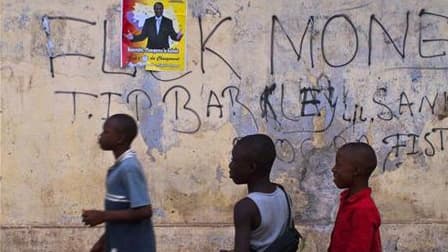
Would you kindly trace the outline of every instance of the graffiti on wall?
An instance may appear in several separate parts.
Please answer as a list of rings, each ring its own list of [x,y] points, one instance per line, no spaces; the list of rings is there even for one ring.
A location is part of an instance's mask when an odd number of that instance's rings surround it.
[[[390,29],[394,24],[387,23],[387,17],[380,19],[375,14],[370,15],[368,27],[363,31],[347,14],[337,14],[322,20],[323,25],[317,28],[317,20],[321,17],[309,16],[299,39],[293,39],[280,17],[272,16],[270,39],[270,53],[265,57],[270,67],[270,83],[254,94],[247,92],[241,83],[244,78],[235,66],[210,43],[211,38],[232,21],[232,17],[223,18],[208,32],[203,30],[203,18],[198,15],[197,20],[200,37],[200,69],[191,69],[174,78],[162,79],[157,72],[147,72],[127,69],[116,71],[106,70],[106,56],[107,20],[103,21],[103,46],[101,70],[103,74],[123,75],[123,78],[133,78],[149,74],[154,80],[174,84],[161,94],[152,93],[148,90],[137,88],[124,93],[114,90],[106,90],[100,93],[70,90],[55,90],[53,94],[71,96],[72,110],[67,112],[76,120],[81,96],[97,100],[106,99],[103,118],[110,116],[112,97],[122,99],[132,110],[138,121],[158,105],[152,102],[157,99],[171,116],[172,131],[182,134],[194,134],[200,131],[206,121],[235,121],[245,117],[245,126],[255,132],[259,131],[262,125],[272,131],[281,161],[292,164],[304,151],[304,147],[313,135],[324,134],[329,145],[335,148],[348,141],[368,141],[373,139],[365,131],[375,126],[380,128],[386,125],[421,122],[433,118],[440,120],[448,116],[448,89],[425,92],[404,90],[395,92],[378,77],[376,86],[369,99],[357,100],[357,93],[339,79],[323,73],[315,77],[316,81],[307,83],[302,79],[291,81],[280,81],[280,68],[276,63],[279,57],[276,46],[281,39],[289,46],[290,64],[303,64],[303,67],[314,68],[318,56],[330,68],[348,68],[353,65],[369,68],[378,64],[376,54],[381,53],[377,41],[380,36],[385,46],[391,49],[390,61],[385,66],[384,71],[413,71],[412,82],[421,80],[421,71],[447,71],[448,67],[440,63],[447,58],[443,45],[447,48],[448,37],[443,34],[434,34],[434,29],[428,32],[429,26],[446,25],[448,16],[422,9],[415,14],[408,11],[400,14],[403,29],[401,34],[391,34]],[[418,127],[399,127],[392,132],[384,132],[375,142],[381,146],[381,171],[398,168],[403,157],[412,156],[431,157],[444,151],[447,144],[448,126],[423,129],[423,124]],[[186,84],[181,81],[195,70],[205,74],[207,70],[207,57],[217,57],[225,68],[238,80],[221,89],[210,89],[200,94],[193,93]],[[42,29],[46,36],[50,75],[54,78],[58,57],[81,57],[91,60],[96,57],[80,52],[55,53],[51,22],[77,22],[96,30],[96,22],[73,17],[57,16],[43,16],[41,21]],[[340,34],[350,42],[339,47],[343,48],[339,58],[335,58],[331,51],[333,41],[328,38]],[[417,52],[409,53],[406,49],[410,38],[418,38]],[[360,32],[367,34],[366,44],[360,38]],[[192,100],[202,102],[200,107],[192,105]],[[423,59],[422,64],[410,65],[406,62],[416,62]],[[447,83],[435,83],[442,88]],[[316,126],[316,120],[322,122]],[[418,27],[410,27],[416,23]]]

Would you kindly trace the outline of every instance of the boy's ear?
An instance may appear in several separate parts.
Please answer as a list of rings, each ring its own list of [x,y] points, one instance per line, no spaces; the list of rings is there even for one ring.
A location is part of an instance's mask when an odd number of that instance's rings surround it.
[[[250,172],[252,173],[256,171],[257,169],[257,164],[255,162],[251,162],[249,166]]]
[[[126,135],[125,134],[121,134],[119,138],[119,144],[125,144],[126,142]]]
[[[353,174],[356,176],[361,176],[363,173],[362,169],[357,166],[354,166],[354,169]]]

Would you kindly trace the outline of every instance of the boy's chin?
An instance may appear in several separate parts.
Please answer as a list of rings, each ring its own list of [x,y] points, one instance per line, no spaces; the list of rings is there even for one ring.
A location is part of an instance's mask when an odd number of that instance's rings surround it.
[[[337,181],[333,181],[335,185],[338,189],[344,189],[349,187],[345,185],[343,185],[342,184],[335,182]]]
[[[109,151],[113,149],[111,148],[107,148],[109,147],[105,146],[100,145],[100,149],[104,151]]]
[[[245,182],[236,180],[237,179],[231,178],[235,185],[236,183],[236,185],[247,184]]]

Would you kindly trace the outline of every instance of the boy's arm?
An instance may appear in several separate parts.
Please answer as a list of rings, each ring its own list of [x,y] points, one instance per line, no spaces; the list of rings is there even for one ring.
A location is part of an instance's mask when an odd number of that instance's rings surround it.
[[[248,198],[244,198],[237,203],[234,208],[234,214],[235,236],[235,243],[234,252],[250,252],[250,234],[253,221],[256,215],[259,214],[257,207],[253,201]]]
[[[92,227],[105,222],[133,221],[138,220],[144,219],[152,217],[152,209],[151,205],[142,206],[142,207],[126,209],[122,210],[111,210],[107,211],[95,210],[83,210],[82,216],[83,218],[83,222],[87,225]]]
[[[352,226],[350,240],[346,249],[347,252],[371,251],[371,249],[375,241],[375,234],[378,230],[379,223],[375,223],[375,219],[373,211],[369,211],[368,209],[358,209],[353,213],[351,222]]]

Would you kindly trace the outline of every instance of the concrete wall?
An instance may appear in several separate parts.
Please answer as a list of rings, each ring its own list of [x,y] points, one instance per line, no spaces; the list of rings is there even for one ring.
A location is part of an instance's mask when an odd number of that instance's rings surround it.
[[[373,194],[382,215],[382,235],[384,251],[448,251],[448,151],[448,2],[444,0],[374,0],[295,1],[291,0],[189,0],[186,36],[188,53],[185,73],[153,73],[119,68],[120,1],[85,1],[1,0],[1,142],[0,191],[1,251],[86,251],[102,232],[102,228],[83,228],[79,215],[82,209],[102,207],[105,172],[113,160],[112,154],[98,150],[96,140],[106,115],[121,112],[130,113],[139,120],[140,134],[134,145],[147,171],[153,203],[159,251],[215,251],[219,248],[231,248],[233,243],[232,212],[233,203],[245,194],[245,188],[233,185],[227,175],[232,138],[261,131],[275,138],[278,156],[272,175],[274,181],[284,184],[293,196],[296,222],[306,239],[303,251],[325,251],[335,216],[339,191],[333,185],[331,171],[336,148],[347,141],[368,141],[378,153],[379,163],[372,180]],[[50,60],[50,55],[74,53],[80,56],[62,56]],[[201,46],[201,36],[211,38]]]

